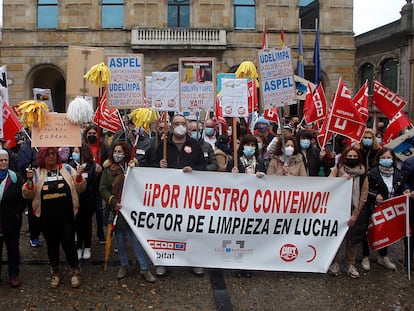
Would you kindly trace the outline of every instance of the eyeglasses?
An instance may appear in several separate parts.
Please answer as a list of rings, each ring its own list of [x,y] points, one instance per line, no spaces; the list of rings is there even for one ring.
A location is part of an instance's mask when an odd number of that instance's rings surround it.
[[[10,160],[6,159],[0,159],[0,162],[8,162]]]
[[[54,152],[50,152],[46,153],[46,156],[52,156],[52,157],[56,156],[56,153]]]

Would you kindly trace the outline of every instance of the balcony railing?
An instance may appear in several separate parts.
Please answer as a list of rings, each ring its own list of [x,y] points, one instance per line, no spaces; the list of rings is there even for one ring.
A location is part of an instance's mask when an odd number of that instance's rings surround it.
[[[222,29],[211,29],[199,28],[195,29],[181,28],[146,28],[138,27],[131,30],[131,46],[134,48],[151,47],[155,48],[157,47],[161,48],[164,46],[175,46],[179,47],[190,46],[194,48],[208,48],[206,47],[215,48],[225,48],[227,43],[226,38],[226,31]]]

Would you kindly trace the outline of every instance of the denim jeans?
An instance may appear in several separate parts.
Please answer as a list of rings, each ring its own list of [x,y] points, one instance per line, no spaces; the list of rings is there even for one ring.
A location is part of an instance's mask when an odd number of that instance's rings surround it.
[[[117,227],[115,229],[115,234],[118,251],[118,255],[120,260],[121,266],[127,266],[129,263],[127,253],[127,237],[129,236],[136,258],[141,270],[148,270],[148,263],[146,257],[145,251],[129,226],[125,228],[121,228]]]

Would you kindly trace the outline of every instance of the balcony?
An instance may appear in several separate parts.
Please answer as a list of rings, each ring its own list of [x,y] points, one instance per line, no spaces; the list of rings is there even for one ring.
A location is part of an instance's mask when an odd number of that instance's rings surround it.
[[[192,28],[194,29],[184,28],[149,28],[137,27],[131,29],[131,49],[184,49],[188,48],[197,49],[225,49],[227,44],[226,35],[226,30],[220,29]]]

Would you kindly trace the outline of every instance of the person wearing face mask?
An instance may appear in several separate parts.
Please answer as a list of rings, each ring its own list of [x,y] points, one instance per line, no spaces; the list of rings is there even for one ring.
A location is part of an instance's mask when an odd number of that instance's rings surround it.
[[[312,146],[311,142],[312,136],[312,132],[308,130],[302,130],[296,135],[297,141],[298,146],[299,145],[300,149],[300,153],[302,154],[308,177],[309,176],[319,176],[319,174],[321,167],[325,168],[324,157],[320,155],[320,150],[318,146]]]
[[[353,179],[352,193],[350,210],[351,216],[348,222],[349,229],[345,237],[345,272],[352,278],[359,278],[360,276],[359,272],[356,266],[356,258],[358,250],[358,246],[362,243],[366,236],[365,217],[364,207],[367,201],[369,185],[368,177],[366,179],[366,168],[360,150],[355,146],[352,146],[345,148],[341,155],[339,165],[331,171],[330,177],[340,177],[349,179]],[[339,249],[333,263],[329,268],[328,273],[337,277],[340,273],[340,266],[338,262],[338,255],[340,252]]]
[[[227,172],[239,173],[254,174],[260,173],[260,178],[266,173],[264,162],[263,160],[258,158],[258,143],[256,137],[247,133],[242,139],[239,146],[237,154],[238,158],[238,167],[234,167],[234,159],[229,162],[227,168]]]
[[[395,160],[396,158],[394,152],[388,148],[384,148],[378,151],[373,167],[368,171],[369,190],[367,203],[365,207],[366,213],[366,227],[368,227],[368,222],[376,206],[385,200],[404,194],[404,186],[400,170],[396,166]],[[387,255],[388,247],[384,247],[378,251],[379,256],[377,260],[377,263],[391,270],[396,270],[396,266]],[[370,271],[370,250],[366,239],[363,244],[363,258],[361,264],[362,268],[366,271]]]
[[[172,124],[172,133],[168,133],[166,140],[166,149],[165,151],[166,157],[164,157],[164,145],[163,141],[159,142],[156,150],[156,154],[154,166],[156,165],[161,168],[170,168],[181,169],[186,173],[190,173],[194,170],[203,171],[206,169],[206,163],[204,157],[203,151],[198,141],[187,135],[187,120],[183,115],[178,114],[173,117],[171,124]],[[156,276],[163,276],[167,275],[167,268],[164,266],[158,266],[156,270]],[[200,276],[204,275],[204,270],[200,267],[193,267],[193,273]]]
[[[85,128],[83,135],[83,143],[88,145],[90,147],[95,165],[95,169],[99,182],[102,172],[102,163],[106,160],[108,156],[108,152],[107,148],[105,144],[98,141],[98,128],[96,125],[92,124]],[[96,195],[95,210],[97,234],[97,238],[101,244],[105,244],[105,238],[103,224],[103,216],[102,199],[99,194],[98,183],[95,190],[98,195]]]
[[[361,140],[360,145],[359,143],[361,153],[364,160],[364,163],[368,171],[370,169],[374,162],[377,153],[381,148],[376,139],[375,138],[375,132],[371,129],[367,128],[364,133],[363,137]]]
[[[265,174],[265,166],[263,160],[258,157],[258,142],[255,136],[247,134],[241,139],[237,154],[238,159],[237,163],[237,167],[234,166],[234,159],[230,160],[227,167],[228,172],[236,173],[253,174],[257,176],[255,177],[262,178]],[[248,278],[251,276],[251,272],[246,270],[237,270],[235,273],[236,277],[241,277],[243,276]]]
[[[267,172],[267,169],[271,158],[267,150],[266,140],[263,134],[262,133],[258,133],[254,135],[256,138],[258,142],[258,158],[262,160],[264,163],[265,168],[265,172]]]
[[[203,138],[204,141],[210,144],[213,149],[215,145],[215,144],[217,140],[216,134],[216,130],[217,126],[215,121],[211,119],[207,119],[204,123]]]
[[[127,248],[127,240],[130,239],[134,252],[135,256],[140,267],[140,274],[147,282],[154,283],[156,280],[149,268],[144,249],[123,216],[119,211],[122,207],[120,203],[123,186],[125,177],[128,167],[135,167],[138,161],[133,157],[131,157],[132,149],[128,143],[121,141],[117,141],[112,148],[109,157],[103,164],[104,169],[99,186],[99,190],[103,200],[106,202],[105,215],[108,222],[112,222],[115,214],[118,213],[118,216],[115,228],[115,236],[118,250],[118,254],[121,265],[117,274],[117,279],[122,279],[126,277],[128,273],[128,266],[129,264]]]
[[[217,171],[218,167],[216,156],[212,147],[209,143],[202,139],[202,132],[203,132],[201,123],[196,121],[190,121],[188,125],[188,132],[191,138],[192,138],[198,141],[202,149],[204,157],[206,164],[206,170],[209,171]]]
[[[270,161],[269,166],[267,170],[267,175],[290,176],[307,176],[307,173],[302,154],[301,154],[294,137],[290,135],[285,135],[285,145],[283,151],[282,143],[282,139],[278,140],[275,150]]]
[[[92,220],[94,211],[96,192],[96,185],[98,181],[95,170],[95,162],[94,164],[92,153],[88,145],[85,144],[80,147],[73,147],[71,154],[71,160],[69,163],[75,170],[81,165],[83,168],[82,175],[86,182],[86,187],[85,191],[79,194],[79,207],[78,212],[75,218],[75,226],[77,238],[77,250],[78,260],[82,259],[87,260],[91,258]]]
[[[270,121],[261,116],[257,119],[254,127],[255,129],[254,133],[260,133],[265,137],[266,145],[269,145],[271,142],[276,136],[271,132],[270,127]]]

